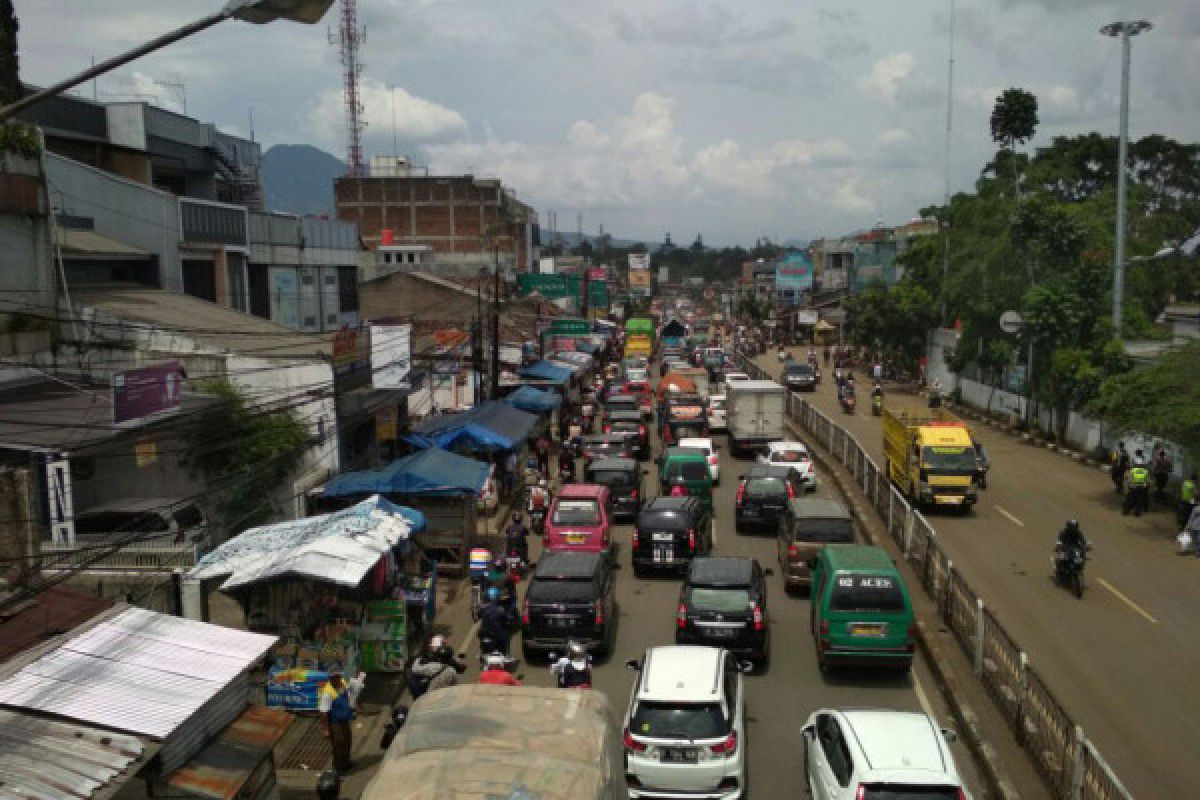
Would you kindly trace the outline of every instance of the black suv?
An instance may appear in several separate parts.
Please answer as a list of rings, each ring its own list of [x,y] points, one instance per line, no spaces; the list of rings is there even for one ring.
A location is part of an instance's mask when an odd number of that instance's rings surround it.
[[[604,434],[624,434],[633,440],[635,455],[639,460],[646,460],[649,455],[649,438],[645,421],[641,413],[622,409],[608,412],[605,419]]]
[[[787,507],[789,500],[802,494],[798,473],[789,466],[755,465],[750,471],[741,477],[735,504],[735,530],[740,533],[749,530],[776,532]]]
[[[526,660],[549,651],[564,652],[568,640],[578,641],[587,645],[592,652],[600,656],[610,652],[615,636],[615,603],[613,590],[614,580],[609,560],[601,553],[575,552],[552,552],[541,555],[526,591],[522,607],[522,641]]]
[[[641,406],[638,397],[632,394],[616,392],[607,395],[604,401],[604,421],[606,425],[610,414],[616,411],[632,411],[637,412],[641,417]]]
[[[790,363],[783,368],[782,383],[791,391],[802,391],[811,392],[815,391],[817,382],[816,369],[813,365],[804,363]]]
[[[693,559],[682,587],[677,611],[675,643],[721,647],[753,661],[760,669],[766,666],[769,656],[769,622],[767,599],[766,577],[774,574],[772,570],[762,568],[757,560],[749,557],[707,557]]]
[[[610,510],[614,518],[620,517],[630,521],[635,521],[644,501],[642,479],[646,473],[636,460],[627,458],[598,458],[589,462],[586,468],[584,483],[607,486],[610,491]]]
[[[634,458],[634,444],[626,434],[591,434],[582,437],[582,454],[587,463],[600,458],[624,457],[626,458]]]
[[[642,576],[652,569],[685,569],[693,558],[710,553],[713,545],[712,517],[698,498],[689,496],[657,496],[643,506],[636,519],[632,543],[632,561],[635,575]]]

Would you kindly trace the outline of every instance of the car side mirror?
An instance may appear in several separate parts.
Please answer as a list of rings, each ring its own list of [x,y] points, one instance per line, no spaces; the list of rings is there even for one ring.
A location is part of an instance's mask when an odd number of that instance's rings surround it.
[[[765,576],[770,577],[774,576],[775,573],[773,568],[768,567],[763,570]]]
[[[750,673],[754,671],[756,665],[752,662],[747,660],[738,661],[738,670],[742,673]]]
[[[801,731],[803,737],[807,739],[812,740],[815,736],[814,726],[808,725],[803,727]]]
[[[642,667],[641,666],[641,662],[637,659],[630,659],[625,662],[625,668],[635,671],[640,671]]]
[[[940,732],[944,739],[949,743],[955,743],[958,739],[958,735],[954,730],[946,728],[941,728]]]

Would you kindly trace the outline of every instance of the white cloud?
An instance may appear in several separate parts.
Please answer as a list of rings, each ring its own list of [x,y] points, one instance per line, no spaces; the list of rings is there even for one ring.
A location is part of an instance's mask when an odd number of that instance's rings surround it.
[[[875,203],[861,194],[858,187],[860,180],[857,176],[851,176],[842,180],[832,195],[831,200],[834,206],[841,210],[851,213],[860,214],[873,211],[876,207]]]
[[[883,131],[877,138],[877,144],[883,147],[892,146],[906,146],[913,142],[914,137],[908,130],[901,128],[894,128]]]
[[[366,129],[378,135],[392,130],[394,118],[397,136],[403,142],[425,142],[458,138],[466,132],[467,122],[460,113],[437,103],[411,94],[400,86],[393,89],[378,81],[366,80],[359,87]],[[329,89],[318,95],[308,116],[310,126],[317,143],[339,153],[344,144],[345,109],[342,91],[338,89]]]
[[[1072,86],[1054,85],[1044,92],[1045,101],[1053,110],[1067,114],[1078,112],[1081,105],[1078,93]]]
[[[139,71],[135,71],[106,80],[100,89],[101,100],[109,101],[142,101],[176,113],[184,113],[184,89],[177,85],[168,86],[156,78]]]
[[[870,72],[859,79],[859,87],[864,91],[875,94],[889,100],[893,100],[902,85],[911,74],[916,61],[910,52],[901,52],[876,61]]]

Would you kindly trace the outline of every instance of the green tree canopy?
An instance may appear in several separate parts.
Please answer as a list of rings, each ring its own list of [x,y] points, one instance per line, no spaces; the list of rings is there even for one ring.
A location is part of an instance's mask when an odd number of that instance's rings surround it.
[[[991,112],[990,127],[993,141],[1007,149],[1012,150],[1016,144],[1022,144],[1031,139],[1039,122],[1037,113],[1038,105],[1036,97],[1029,92],[1018,88],[1008,88],[998,97]]]

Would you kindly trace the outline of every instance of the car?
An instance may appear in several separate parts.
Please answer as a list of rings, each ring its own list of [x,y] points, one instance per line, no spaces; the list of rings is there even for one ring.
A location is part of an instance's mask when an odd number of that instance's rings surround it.
[[[938,728],[933,719],[924,713],[878,709],[821,709],[811,714],[802,729],[806,783],[813,800],[878,800],[898,798],[919,798],[923,800],[969,800],[970,796],[963,784],[948,745],[957,738],[952,731]]]
[[[730,651],[714,647],[671,645],[649,648],[642,659],[626,661],[626,667],[640,672],[633,687],[623,733],[625,747],[627,792],[631,800],[667,797],[707,798],[711,800],[736,800],[744,795],[746,780],[746,732],[743,675],[752,665],[740,663]]]
[[[610,533],[610,492],[607,487],[594,484],[566,484],[553,500],[545,524],[543,546],[545,551],[576,551],[605,553],[610,559],[615,556]]]
[[[812,496],[791,499],[778,530],[777,554],[782,571],[785,590],[792,591],[811,586],[812,568],[821,549],[828,545],[855,544],[855,528],[853,516],[842,504],[830,498]]]
[[[817,383],[816,369],[812,364],[802,363],[788,363],[783,369],[780,382],[791,391],[815,392]]]
[[[639,460],[644,460],[650,456],[650,444],[649,433],[645,421],[639,412],[625,410],[614,410],[606,415],[604,434],[614,434],[625,435],[633,439],[635,455]]]
[[[592,434],[583,436],[581,440],[582,453],[585,463],[598,458],[622,457],[635,458],[635,444],[627,433],[613,433],[611,434]]]
[[[589,462],[586,467],[584,477],[585,483],[607,486],[610,491],[610,500],[613,518],[623,518],[631,521],[636,519],[644,501],[642,479],[646,472],[635,459],[623,458],[598,458]]]
[[[527,660],[548,652],[564,652],[568,641],[577,641],[586,645],[591,652],[601,657],[610,652],[615,639],[616,603],[614,597],[614,576],[611,563],[599,553],[577,552],[550,552],[542,555],[530,579],[521,607],[522,649]]]
[[[688,495],[700,498],[703,505],[711,511],[714,506],[712,477],[706,452],[693,448],[668,447],[658,459],[660,494],[667,495],[679,487]]]
[[[692,560],[682,587],[677,609],[675,644],[705,644],[725,648],[763,668],[769,660],[770,637],[766,579],[774,571],[761,567],[757,559],[746,557],[699,557]]]
[[[709,431],[723,431],[727,430],[726,423],[726,397],[723,393],[709,396],[706,413],[708,422]]]
[[[818,486],[818,480],[814,464],[810,453],[803,443],[795,441],[774,441],[767,444],[764,450],[756,456],[756,462],[763,465],[782,466],[792,467],[798,474],[803,488],[808,491],[815,492]]]
[[[638,400],[642,415],[647,419],[653,416],[654,401],[653,397],[654,393],[648,381],[644,380],[640,381],[635,381],[627,379],[621,390],[621,394],[629,394],[635,396]]]
[[[791,467],[756,465],[739,478],[739,486],[735,499],[735,532],[742,533],[753,531],[763,531],[776,532],[790,500],[802,493],[798,475]]]
[[[644,367],[627,367],[624,373],[625,379],[630,382],[645,382],[649,381],[649,371]]]
[[[696,448],[705,452],[712,477],[713,486],[720,486],[720,472],[718,448],[711,438],[705,437],[680,438],[678,446],[686,448]]]
[[[906,673],[911,667],[915,649],[916,624],[911,599],[900,573],[888,554],[880,548],[860,545],[823,547],[816,557],[812,575],[810,623],[819,668],[824,671],[833,666],[847,664],[896,668]]]
[[[635,575],[641,577],[653,569],[660,570],[685,568],[696,557],[710,553],[713,546],[713,524],[711,514],[696,497],[659,496],[651,499],[643,506],[637,517],[633,534],[631,558]]]
[[[603,406],[604,421],[607,422],[608,416],[611,412],[618,410],[634,411],[642,414],[642,405],[641,401],[637,395],[628,394],[618,391],[611,391],[604,397]]]

